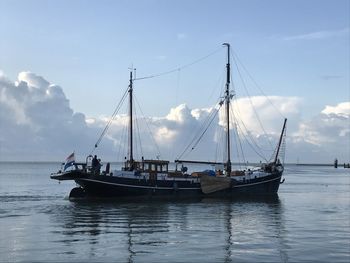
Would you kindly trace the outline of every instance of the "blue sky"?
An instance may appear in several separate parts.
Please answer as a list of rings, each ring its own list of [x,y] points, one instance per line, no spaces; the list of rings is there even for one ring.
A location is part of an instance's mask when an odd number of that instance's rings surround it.
[[[1,14],[0,29],[2,40],[0,46],[0,67],[10,79],[15,79],[20,71],[32,71],[63,87],[74,109],[90,115],[107,114],[111,112],[120,92],[127,85],[128,69],[132,64],[136,67],[139,75],[165,71],[190,62],[215,50],[224,42],[230,42],[238,55],[267,94],[274,95],[301,96],[307,98],[310,104],[305,106],[307,111],[315,112],[321,110],[325,103],[333,104],[339,102],[343,96],[349,96],[349,1],[168,1],[2,1],[0,3]],[[195,87],[196,82],[205,76],[205,81],[210,81],[210,73],[219,67],[224,58],[224,51],[212,65],[206,62],[200,70],[190,72],[196,75],[183,84]],[[160,79],[155,85],[169,86],[170,91],[177,82],[177,74]],[[169,105],[175,104],[164,95],[165,104],[156,111],[150,109],[150,113],[166,113]],[[82,96],[94,99],[99,105],[91,105],[89,99],[82,100]]]
[[[299,97],[298,112],[302,119],[312,118],[323,110],[328,105],[333,106],[350,100],[349,87],[349,50],[350,4],[348,0],[327,1],[323,0],[296,1],[233,1],[150,1],[34,1],[0,0],[0,70],[5,77],[14,82],[20,72],[30,71],[61,87],[74,112],[81,112],[88,118],[110,115],[128,83],[128,67],[137,67],[137,77],[167,71],[196,60],[219,48],[223,42],[230,42],[234,51],[268,96]],[[211,106],[210,95],[222,76],[225,64],[225,49],[192,67],[159,78],[136,83],[136,93],[146,115],[161,117],[167,115],[171,109],[185,102],[191,109]],[[250,95],[262,95],[256,90],[252,90]],[[238,75],[233,73],[234,80]]]

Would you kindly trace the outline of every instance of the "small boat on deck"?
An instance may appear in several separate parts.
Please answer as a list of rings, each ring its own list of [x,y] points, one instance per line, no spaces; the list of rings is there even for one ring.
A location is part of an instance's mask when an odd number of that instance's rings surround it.
[[[91,160],[93,156],[88,156],[85,163],[72,162],[73,169],[66,171],[61,171],[51,174],[52,179],[61,181],[66,180],[73,180],[80,186],[71,190],[70,197],[171,197],[180,198],[209,196],[220,197],[276,195],[281,184],[284,167],[280,160],[280,151],[285,142],[287,119],[284,119],[282,130],[273,156],[270,162],[260,164],[256,167],[250,169],[234,170],[231,162],[230,127],[230,102],[233,97],[230,92],[230,45],[226,43],[228,57],[226,66],[227,76],[224,96],[218,105],[225,107],[226,116],[226,127],[225,132],[226,138],[226,160],[220,163],[182,160],[175,160],[176,167],[170,170],[170,162],[166,160],[154,160],[148,159],[134,160],[133,151],[133,108],[132,104],[133,88],[133,72],[130,72],[130,79],[128,88],[129,100],[129,154],[121,169],[111,171],[108,163],[105,171],[99,171]],[[203,171],[188,173],[183,164],[205,164],[221,165],[222,169],[214,171]]]

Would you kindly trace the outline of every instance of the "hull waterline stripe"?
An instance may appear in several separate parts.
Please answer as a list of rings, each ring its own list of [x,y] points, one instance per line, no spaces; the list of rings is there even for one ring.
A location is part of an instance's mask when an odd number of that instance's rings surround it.
[[[152,187],[148,186],[141,186],[122,184],[114,183],[102,181],[91,179],[87,179],[81,178],[83,179],[78,179],[84,181],[88,181],[105,184],[114,185],[124,187],[139,188],[146,189],[150,189],[169,190],[199,190],[202,188],[183,188],[165,187],[160,187],[156,186]],[[277,180],[281,178],[281,176],[278,177],[270,180],[254,183],[242,185],[236,185],[231,188],[246,187],[254,185],[262,184]]]
[[[144,186],[129,185],[125,184],[112,183],[110,182],[100,181],[92,179],[78,179],[81,180],[90,181],[100,183],[125,187],[139,188],[148,189],[152,189],[169,190],[200,190],[200,188],[180,188],[168,187]]]

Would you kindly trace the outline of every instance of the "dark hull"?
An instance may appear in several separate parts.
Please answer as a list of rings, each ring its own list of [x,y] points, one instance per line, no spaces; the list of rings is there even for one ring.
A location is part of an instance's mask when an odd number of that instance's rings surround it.
[[[209,196],[214,197],[256,196],[265,195],[276,195],[278,191],[282,174],[280,171],[265,177],[233,184],[230,188],[212,193],[208,194],[204,194],[201,189],[200,183],[191,183],[191,181],[168,181],[160,180],[154,181],[139,179],[124,178],[109,176],[105,176],[101,175],[97,176],[91,176],[83,178],[75,179],[76,183],[80,185],[84,191],[87,197],[158,197],[162,198],[165,197],[176,198],[199,197]]]

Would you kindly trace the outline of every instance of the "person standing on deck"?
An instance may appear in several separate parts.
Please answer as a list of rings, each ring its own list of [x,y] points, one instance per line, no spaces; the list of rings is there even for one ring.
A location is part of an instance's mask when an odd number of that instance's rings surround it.
[[[98,170],[99,162],[97,158],[97,156],[96,154],[92,160],[92,171],[95,175],[96,174]]]

